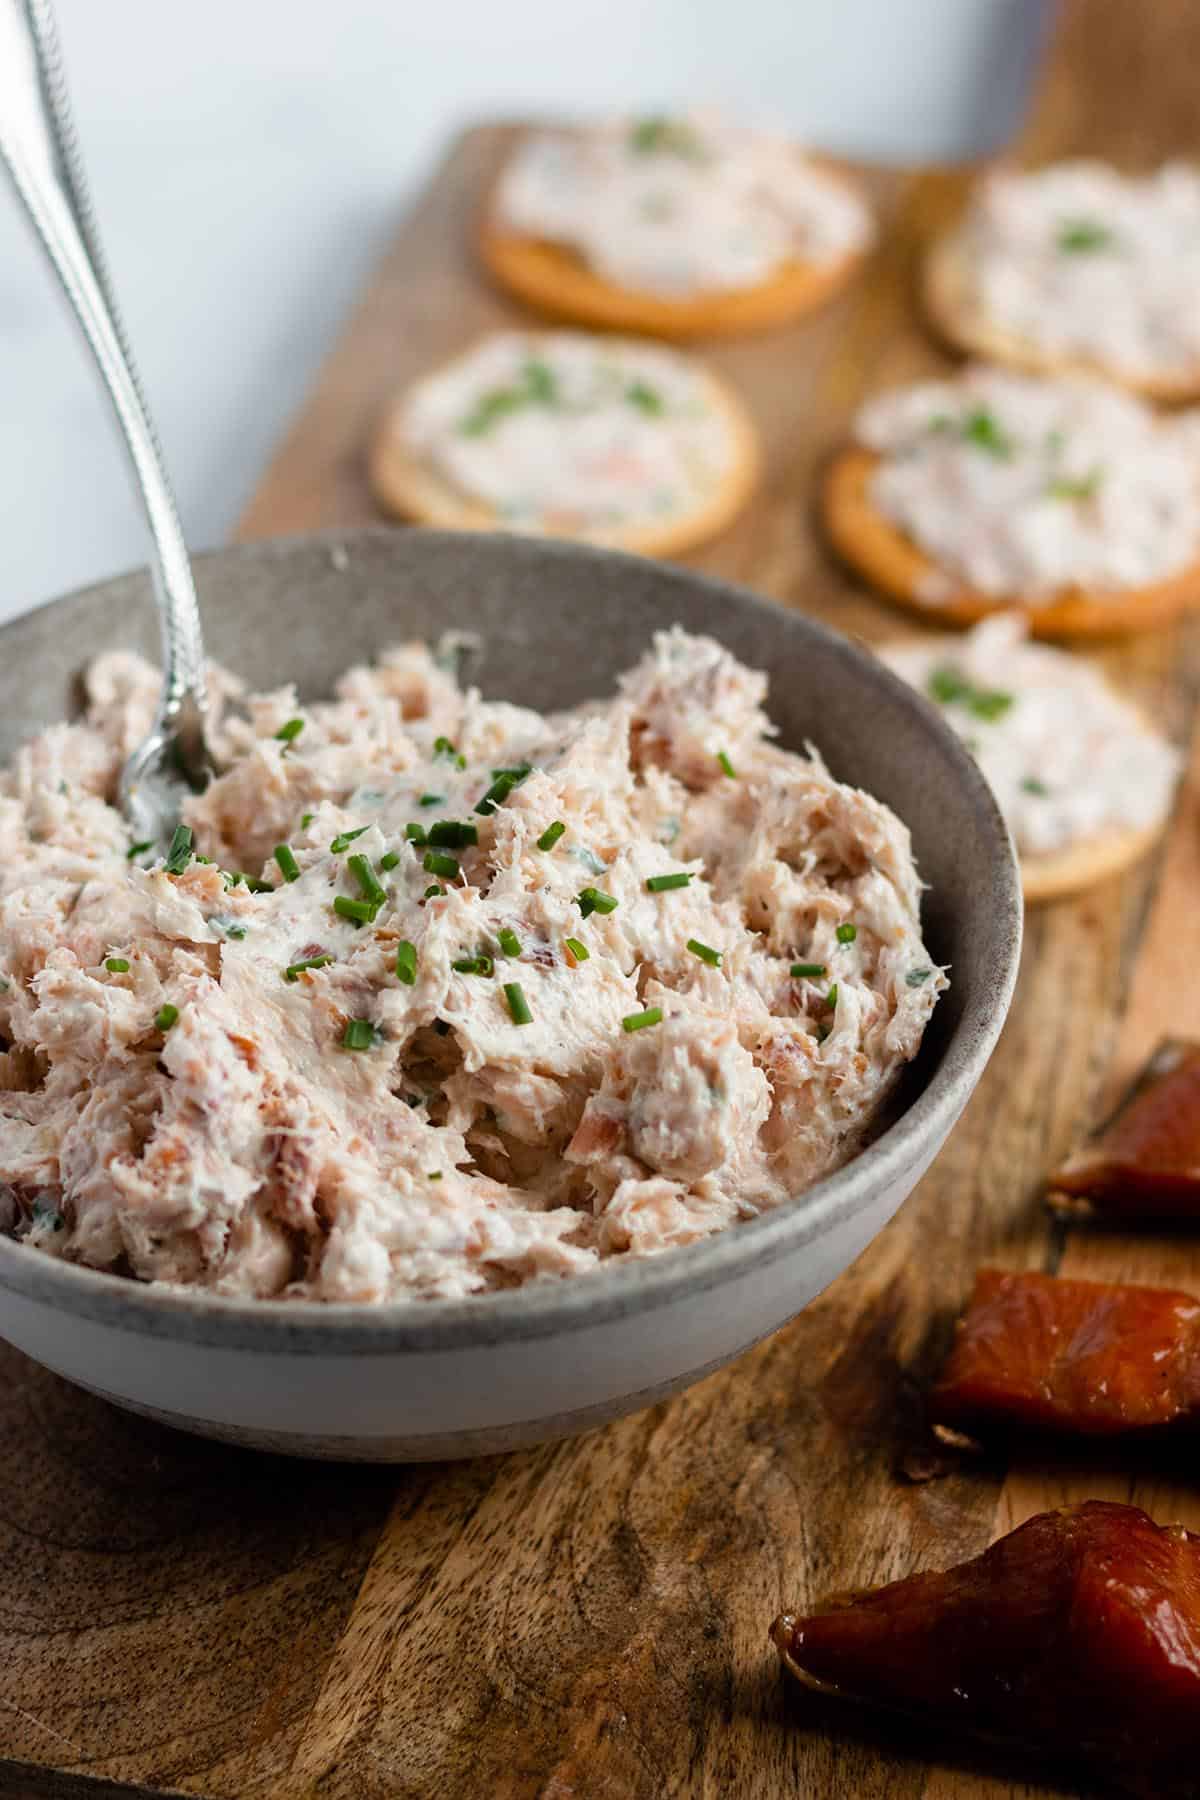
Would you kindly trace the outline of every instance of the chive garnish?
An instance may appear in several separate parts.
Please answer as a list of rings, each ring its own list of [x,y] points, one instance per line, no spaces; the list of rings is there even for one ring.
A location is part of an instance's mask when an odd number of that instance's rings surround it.
[[[653,416],[661,415],[664,409],[664,403],[661,393],[642,380],[636,378],[626,389],[626,401],[648,415]]]
[[[517,1025],[524,1025],[532,1022],[533,1016],[520,983],[504,984],[503,991],[513,1023]]]
[[[300,829],[303,830],[307,829],[314,819],[315,815],[311,810],[302,814],[300,821]]]
[[[435,846],[460,849],[478,843],[478,834],[477,827],[469,821],[441,820],[434,823],[428,833],[428,842]]]
[[[390,871],[397,867],[400,861],[400,857],[398,853],[394,851],[388,851],[380,859],[380,868],[385,871]]]
[[[648,892],[660,892],[683,888],[689,885],[692,878],[691,872],[681,871],[647,878],[645,885]]]
[[[341,854],[347,849],[349,845],[366,831],[369,827],[361,827],[338,835],[331,842],[329,846],[330,852],[334,854]]]
[[[585,919],[594,911],[606,914],[613,912],[619,904],[615,897],[592,886],[583,889],[575,899]]]
[[[213,915],[209,920],[209,924],[220,930],[226,937],[235,940],[243,940],[247,934],[247,928],[239,922],[229,917]]]
[[[454,858],[444,852],[428,850],[423,860],[423,866],[427,872],[449,880],[457,879],[460,873],[460,866]]]
[[[1085,476],[1079,478],[1059,477],[1051,481],[1047,486],[1046,493],[1049,498],[1068,500],[1085,500],[1094,497],[1098,490],[1102,479],[1102,470],[1096,466]]]
[[[432,1182],[443,1180],[443,1171],[427,1172],[426,1179]]]
[[[572,937],[566,937],[565,945],[577,962],[583,962],[589,959],[590,952],[581,941]]]
[[[654,1006],[643,1011],[623,1017],[621,1022],[624,1032],[631,1033],[656,1025],[661,1022],[663,1015],[662,1006]]]
[[[383,905],[387,897],[386,892],[378,880],[368,858],[362,854],[355,854],[348,859],[348,865],[359,885],[366,900],[372,904],[376,911]]]
[[[340,916],[360,925],[374,921],[377,909],[373,904],[364,900],[356,900],[339,894],[333,901],[333,910]]]
[[[321,968],[333,962],[334,958],[329,954],[322,954],[316,957],[299,961],[286,967],[283,972],[283,978],[289,983],[294,983],[302,972]]]
[[[461,769],[466,768],[466,758],[458,752],[453,743],[446,736],[439,736],[435,739],[433,748],[435,759],[447,760],[452,762]]]
[[[910,969],[906,975],[906,985],[912,988],[920,987],[932,975],[932,969],[928,967]]]
[[[423,893],[422,899],[427,900],[433,897],[440,897],[445,895],[445,889],[436,884],[431,884]]]
[[[428,842],[426,831],[419,823],[410,821],[405,827],[405,836],[408,841],[423,846]]]
[[[410,986],[416,985],[417,954],[415,946],[411,941],[401,940],[397,946],[396,975],[403,984]]]
[[[1021,790],[1036,796],[1047,796],[1050,790],[1045,783],[1035,776],[1025,776],[1020,783]]]
[[[179,1016],[179,1009],[173,1004],[168,1002],[163,1004],[156,1015],[154,1023],[157,1030],[164,1033],[173,1027]]]
[[[347,1022],[342,1042],[343,1047],[349,1050],[359,1051],[373,1048],[377,1040],[376,1027],[367,1019],[354,1019]]]
[[[857,934],[857,928],[854,923],[846,922],[837,926],[835,935],[839,944],[848,944],[855,941]]]
[[[451,965],[452,969],[458,973],[490,977],[494,974],[494,962],[491,956],[485,952],[481,952],[474,956],[457,959]]]
[[[442,794],[426,793],[419,797],[418,804],[425,809],[444,804],[446,796]]]
[[[153,840],[146,840],[130,846],[126,853],[126,860],[132,860],[138,856],[153,848]]]
[[[723,749],[717,753],[717,760],[723,772],[728,778],[736,779],[736,772],[728,753]]]
[[[515,932],[510,928],[502,928],[496,936],[501,950],[506,957],[513,958],[519,957],[521,950],[521,943]]]
[[[287,882],[293,882],[299,879],[301,871],[291,848],[286,845],[277,845],[273,852],[274,859]]]
[[[927,682],[928,690],[932,698],[943,704],[951,704],[964,698],[972,692],[972,685],[956,670],[948,665],[940,665],[930,672]]]
[[[722,961],[722,953],[698,940],[692,938],[686,941],[686,949],[711,967],[720,968]]]
[[[128,972],[131,965],[127,959],[119,957],[110,957],[105,960],[105,967],[108,972],[116,974]]]
[[[182,874],[191,858],[193,846],[193,835],[191,829],[181,824],[175,828],[165,863],[165,871],[172,874]]]
[[[1097,221],[1084,218],[1064,221],[1060,226],[1056,238],[1057,247],[1064,252],[1091,252],[1108,247],[1112,240],[1113,235],[1109,228]]]
[[[566,827],[562,821],[554,821],[541,835],[537,840],[537,848],[542,851],[550,851],[565,833]]]
[[[974,692],[968,703],[969,710],[976,716],[985,720],[994,721],[1004,715],[1013,705],[1014,696],[1010,693],[999,690],[981,690]]]
[[[836,1009],[838,994],[838,983],[832,983],[825,997],[827,1008],[832,1011]]]
[[[984,451],[999,460],[1006,460],[1012,455],[1013,447],[1011,439],[1006,435],[992,414],[985,409],[979,408],[970,412],[962,422],[962,437],[974,447]]]
[[[927,687],[931,696],[943,705],[963,703],[972,714],[982,719],[992,721],[1002,716],[1013,703],[1013,695],[1004,691],[977,687],[969,680],[949,665],[942,665],[932,670],[927,680]]]
[[[294,717],[286,722],[274,735],[277,740],[287,743],[293,742],[303,730],[305,722],[302,718]]]
[[[475,812],[484,816],[490,816],[499,804],[506,800],[512,790],[530,771],[529,764],[519,768],[501,769],[493,771],[494,778],[492,784],[474,808]]]
[[[245,885],[249,891],[256,894],[267,893],[273,893],[275,890],[271,883],[249,875],[241,871],[225,872],[224,877],[227,887],[231,889],[240,885]]]
[[[793,978],[816,977],[824,976],[827,972],[825,964],[798,962],[791,965],[790,974]]]

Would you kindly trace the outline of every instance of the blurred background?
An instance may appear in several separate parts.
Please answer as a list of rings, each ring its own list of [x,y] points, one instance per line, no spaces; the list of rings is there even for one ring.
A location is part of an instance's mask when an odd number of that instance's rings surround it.
[[[60,33],[103,237],[193,545],[222,541],[403,208],[451,132],[481,118],[708,102],[755,120],[783,123],[822,149],[895,162],[968,157],[994,149],[1013,130],[1051,10],[1048,0],[618,0],[441,0],[435,5],[385,5],[365,0],[57,0]],[[95,377],[7,187],[0,178],[0,618],[144,559],[142,529]]]

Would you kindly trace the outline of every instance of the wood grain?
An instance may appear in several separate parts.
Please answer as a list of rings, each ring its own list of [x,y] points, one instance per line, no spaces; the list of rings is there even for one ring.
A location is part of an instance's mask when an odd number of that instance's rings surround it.
[[[475,1800],[478,1795],[573,1800],[676,1797],[1047,1800],[1047,1773],[831,1712],[783,1683],[765,1632],[780,1607],[969,1555],[1035,1509],[1083,1493],[1136,1497],[1158,1516],[1200,1521],[1197,1496],[1166,1464],[1094,1456],[962,1467],[923,1485],[897,1479],[897,1461],[918,1430],[920,1389],[942,1352],[978,1261],[1193,1284],[1187,1243],[1051,1227],[1040,1201],[1041,1179],[1161,1033],[1196,1033],[1200,1007],[1200,756],[1196,757],[1166,856],[1133,876],[1031,918],[1018,997],[998,1051],[961,1125],[910,1203],[851,1271],[795,1322],[728,1369],[667,1404],[571,1443],[502,1459],[398,1471],[307,1467],[190,1441],[80,1395],[9,1350],[0,1355],[0,1794],[75,1800],[182,1793],[217,1800]],[[962,203],[963,173],[868,176],[886,231],[868,271],[831,309],[801,328],[713,350],[712,361],[745,395],[766,436],[770,464],[763,490],[736,528],[696,561],[876,644],[912,630],[838,573],[812,527],[814,480],[861,396],[945,362],[915,318],[913,282],[921,249]],[[364,476],[364,443],[391,389],[514,311],[486,288],[471,263],[467,224],[512,133],[487,127],[461,140],[397,240],[245,514],[243,536],[375,519]],[[1200,61],[1200,11],[1187,0],[1070,0],[1020,153],[1032,158],[1096,149],[1134,164],[1195,147],[1194,72]],[[1195,708],[1200,646],[1177,632],[1099,658],[1181,737]]]

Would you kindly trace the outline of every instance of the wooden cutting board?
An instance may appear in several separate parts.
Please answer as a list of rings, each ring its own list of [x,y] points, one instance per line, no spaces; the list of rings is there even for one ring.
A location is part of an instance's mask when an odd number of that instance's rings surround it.
[[[1041,1210],[1039,1180],[1159,1035],[1200,1031],[1200,757],[1196,758],[1167,851],[1137,874],[1031,918],[1019,993],[999,1050],[964,1120],[918,1192],[860,1262],[791,1326],[686,1395],[575,1442],[501,1459],[400,1470],[300,1465],[184,1438],[77,1393],[10,1350],[0,1355],[0,1794],[36,1797],[199,1795],[224,1800],[450,1800],[539,1795],[546,1800],[707,1795],[729,1800],[1050,1796],[1037,1771],[918,1733],[849,1722],[784,1685],[765,1633],[780,1607],[966,1556],[1041,1506],[1088,1495],[1129,1498],[1200,1529],[1200,1497],[1169,1459],[1022,1456],[913,1486],[894,1471],[975,1266],[982,1260],[1200,1287],[1200,1265],[1190,1242],[1062,1231]],[[812,527],[814,476],[863,394],[943,364],[913,310],[913,278],[921,247],[962,198],[962,174],[869,175],[886,229],[872,266],[838,304],[803,328],[715,349],[712,359],[742,389],[765,431],[771,462],[762,494],[738,526],[698,562],[877,643],[904,629],[834,569]],[[243,536],[374,519],[363,475],[363,443],[388,390],[488,326],[515,316],[482,283],[467,247],[473,209],[511,134],[489,126],[459,142],[398,238],[243,519]],[[1086,149],[1136,163],[1196,149],[1200,11],[1188,0],[1069,0],[1021,149],[1031,161]],[[1104,664],[1182,738],[1192,717],[1200,648],[1192,629],[1104,654]]]

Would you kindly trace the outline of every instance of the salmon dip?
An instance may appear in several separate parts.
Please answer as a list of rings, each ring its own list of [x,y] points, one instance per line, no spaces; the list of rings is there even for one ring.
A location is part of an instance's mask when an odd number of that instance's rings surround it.
[[[612,120],[583,130],[538,132],[524,139],[505,168],[493,202],[494,222],[503,230],[570,248],[595,272],[619,286],[668,298],[749,287],[768,280],[791,262],[825,266],[863,251],[874,236],[871,215],[856,191],[804,155],[787,136],[737,125],[703,113]]]
[[[906,828],[881,802],[832,778],[818,755],[780,750],[762,708],[767,683],[712,640],[663,632],[610,699],[549,716],[463,690],[450,655],[408,643],[343,676],[331,702],[302,705],[291,687],[247,698],[233,679],[214,672],[209,731],[219,773],[192,803],[166,856],[132,843],[114,800],[120,766],[152,717],[159,679],[148,663],[114,651],[90,667],[85,721],[53,726],[21,750],[0,785],[0,1223],[39,1251],[127,1276],[235,1295],[361,1302],[458,1296],[566,1276],[688,1244],[787,1201],[860,1149],[947,982],[921,941],[919,881]]]

